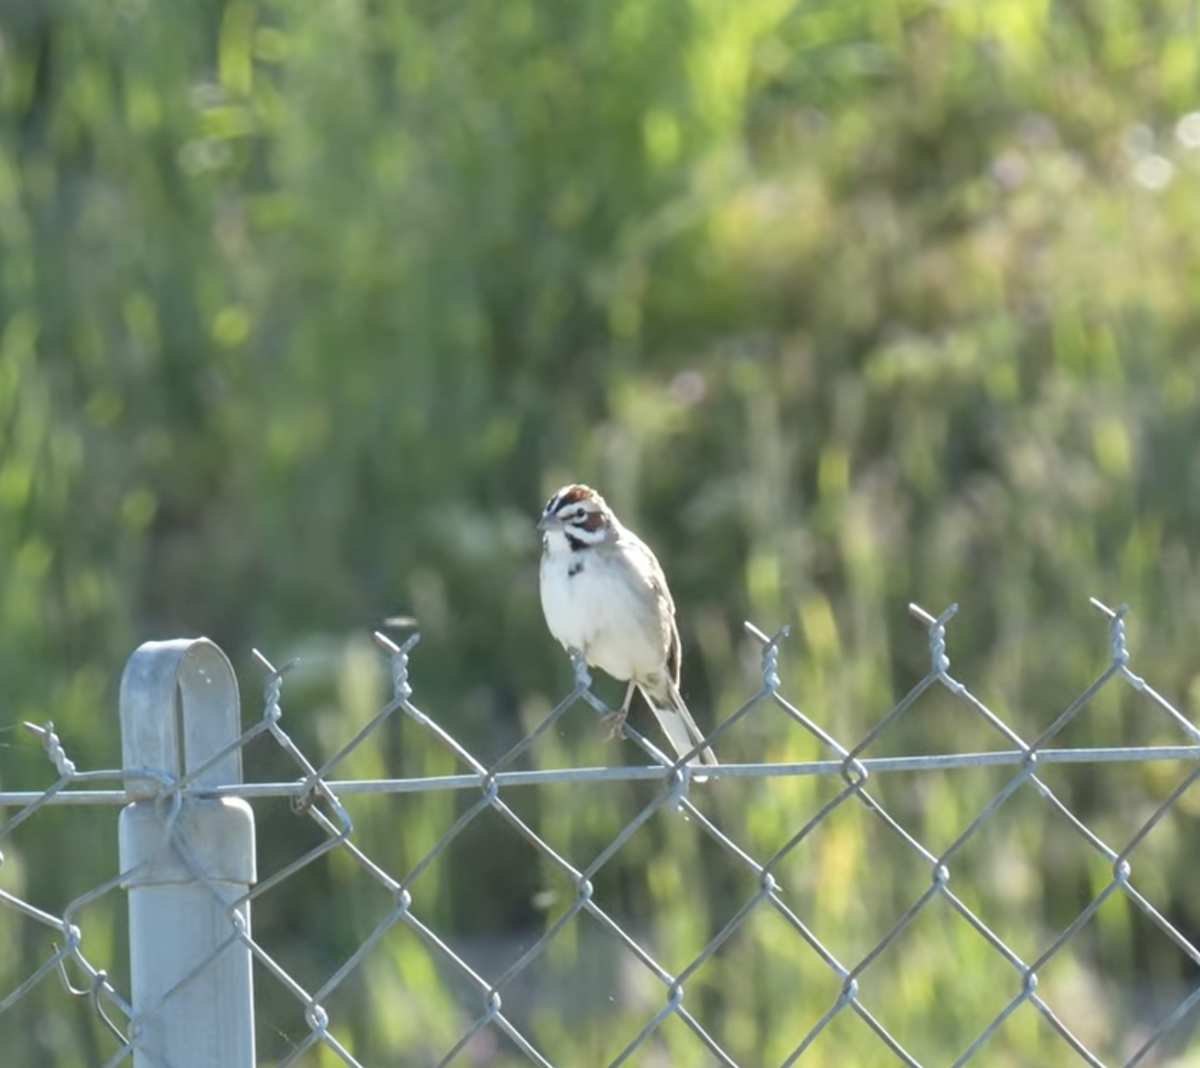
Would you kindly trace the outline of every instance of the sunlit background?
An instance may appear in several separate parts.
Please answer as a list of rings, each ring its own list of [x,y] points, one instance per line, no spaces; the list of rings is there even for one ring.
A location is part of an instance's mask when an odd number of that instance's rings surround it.
[[[1200,710],[1200,25],[1189,0],[930,3],[902,0],[642,0],[476,3],[273,0],[5,0],[0,13],[0,789],[42,789],[52,772],[20,721],[52,722],[81,767],[119,765],[116,690],[124,660],[141,640],[207,634],[240,670],[247,722],[258,713],[262,676],[249,651],[301,662],[284,691],[288,727],[314,759],[336,748],[387,699],[387,668],[369,635],[389,615],[415,616],[414,698],[485,763],[500,756],[571,687],[569,665],[540,618],[535,520],[547,496],[566,480],[593,483],[659,553],[680,610],[686,697],[709,728],[756,690],[758,650],[741,625],[794,626],[781,660],[784,692],[850,746],[928,669],[927,638],[906,607],[962,605],[949,633],[953,670],[1024,737],[1034,738],[1107,663],[1107,628],[1087,597],[1130,603],[1134,666],[1192,719]],[[925,918],[863,978],[863,994],[920,1058],[949,1064],[1019,989],[1016,973],[973,931]],[[688,1004],[744,1063],[779,1064],[836,998],[840,985],[822,961],[766,917],[694,976]],[[961,862],[962,890],[1030,960],[1074,918],[1109,871],[1022,792]],[[424,915],[481,967],[499,970],[572,900],[573,888],[485,819],[423,879]],[[755,888],[684,824],[663,817],[606,866],[596,895],[679,970]],[[1196,982],[1196,969],[1117,900],[1044,983],[1095,1049],[1116,1060]],[[826,826],[779,871],[792,907],[850,961],[860,958],[928,885],[929,871],[856,811]],[[663,990],[581,923],[566,933],[512,1011],[556,1064],[607,1064],[662,1003]],[[340,1035],[365,1063],[436,1064],[481,1008],[400,936],[372,955],[331,1011]],[[285,883],[256,909],[255,930],[313,987],[340,965],[386,910],[336,858]],[[113,810],[42,812],[6,845],[0,885],[54,912],[117,871]],[[71,1068],[103,1062],[112,1041],[52,978],[0,1020],[5,1063]],[[785,843],[839,783],[797,779],[711,783],[704,804],[760,857]],[[548,839],[585,865],[646,800],[650,786],[513,796]],[[1200,934],[1198,796],[1187,795],[1139,853],[1146,891],[1182,931]],[[930,848],[948,844],[1008,778],[999,770],[884,782],[880,794]],[[1057,774],[1054,787],[1122,844],[1186,770],[1174,765]],[[359,799],[357,840],[389,872],[408,871],[469,798]],[[871,750],[873,755],[1001,746],[948,697],[932,697]],[[1129,691],[1109,690],[1062,744],[1181,742]],[[641,761],[580,706],[531,751],[536,766]],[[828,754],[782,716],[763,712],[721,739],[723,761],[802,760]],[[453,759],[398,722],[347,773],[393,777],[454,771]],[[988,1065],[1066,1064],[1067,1052],[1033,1014],[1018,1014],[985,1051]],[[899,1063],[866,1028],[846,1017],[800,1063],[833,1066]],[[260,1055],[272,1064],[308,1031],[293,999],[261,976]],[[0,909],[0,992],[46,959],[49,934]],[[123,898],[114,892],[84,913],[89,950],[126,986]],[[267,873],[312,842],[283,803],[258,809]],[[708,1064],[686,1027],[667,1024],[638,1064]],[[246,753],[248,774],[295,775],[266,749]],[[455,1063],[526,1064],[503,1042]]]

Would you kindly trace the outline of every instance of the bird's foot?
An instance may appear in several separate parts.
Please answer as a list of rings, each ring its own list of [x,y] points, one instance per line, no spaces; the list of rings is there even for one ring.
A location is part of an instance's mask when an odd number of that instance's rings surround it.
[[[606,740],[611,741],[617,738],[625,738],[624,728],[628,713],[628,708],[621,708],[603,715],[602,720],[606,727]]]

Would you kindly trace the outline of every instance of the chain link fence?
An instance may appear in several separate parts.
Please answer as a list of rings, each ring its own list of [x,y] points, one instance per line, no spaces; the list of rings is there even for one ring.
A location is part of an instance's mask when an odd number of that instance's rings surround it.
[[[51,724],[26,726],[39,737],[57,777],[42,793],[0,793],[0,1051],[6,1064],[248,1068],[252,1065],[833,1065],[1200,1064],[1200,1044],[1190,1040],[1200,993],[1200,950],[1177,905],[1195,890],[1172,885],[1163,857],[1195,849],[1200,731],[1128,666],[1123,611],[1093,602],[1108,620],[1108,666],[1034,738],[1024,738],[950,673],[945,631],[954,607],[936,617],[911,607],[929,633],[928,673],[861,738],[846,745],[785,695],[778,673],[779,639],[746,627],[761,647],[761,688],[708,735],[722,763],[703,784],[630,726],[627,734],[650,758],[644,767],[538,767],[572,710],[610,711],[577,661],[574,689],[498,761],[486,765],[412,698],[408,659],[417,641],[375,636],[390,669],[391,696],[375,714],[342,737],[325,760],[310,760],[287,729],[282,700],[286,673],[256,653],[266,680],[262,715],[242,730],[236,679],[225,655],[207,640],[147,643],[128,662],[121,689],[122,769],[79,771]],[[48,904],[53,880],[23,868],[21,842],[80,816],[80,805],[109,817],[96,839],[111,842],[113,807],[121,808],[112,877],[61,904]],[[1088,719],[1117,690],[1133,696],[1142,744],[1099,744],[1096,734],[1130,720],[1109,710],[1099,727]],[[421,737],[427,774],[385,778],[389,754]],[[514,881],[529,888],[524,917],[498,916]],[[310,910],[291,917],[278,888],[298,881]],[[314,917],[338,935],[319,952],[303,946]],[[906,752],[908,740],[936,736],[957,743],[948,752]],[[759,743],[795,759],[732,762]],[[940,733],[910,733],[920,716],[943,717]],[[274,774],[243,782],[243,757]]]

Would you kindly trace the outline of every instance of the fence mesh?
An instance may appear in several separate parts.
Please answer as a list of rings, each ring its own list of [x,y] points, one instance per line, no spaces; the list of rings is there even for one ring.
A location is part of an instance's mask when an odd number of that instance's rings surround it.
[[[761,646],[761,687],[708,735],[723,765],[703,784],[630,726],[627,734],[650,758],[637,767],[539,767],[533,757],[554,749],[562,718],[583,705],[607,714],[583,663],[574,663],[575,687],[499,760],[485,764],[413,698],[408,661],[417,641],[375,636],[390,669],[391,698],[355,730],[331,716],[322,731],[345,732],[327,758],[312,761],[290,734],[283,699],[288,672],[255,653],[265,678],[262,712],[233,747],[269,776],[214,788],[202,774],[229,754],[217,753],[199,770],[141,783],[141,795],[169,814],[194,795],[246,798],[259,818],[259,879],[235,901],[220,897],[229,943],[248,947],[254,961],[259,1062],[280,1065],[412,1065],[1089,1064],[1186,1064],[1200,989],[1200,949],[1178,906],[1193,890],[1173,885],[1161,857],[1194,847],[1200,731],[1129,666],[1123,611],[1093,602],[1108,620],[1108,666],[1034,737],[1025,738],[950,672],[945,633],[954,607],[936,617],[912,607],[929,633],[929,671],[862,737],[847,745],[785,694],[778,672],[781,638],[747,628]],[[51,725],[34,726],[55,777],[42,793],[0,793],[7,817],[0,830],[0,1048],[28,1051],[28,1063],[106,1065],[160,1062],[139,1044],[151,1005],[134,1014],[124,916],[128,872],[116,871],[112,809],[129,801],[129,769],[79,771]],[[23,869],[21,841],[82,817],[81,805],[107,821],[96,848],[111,851],[113,877],[65,901],[50,875]],[[1092,711],[1119,689],[1135,698],[1138,745],[1128,745],[1130,717]],[[384,778],[390,757],[412,745],[421,736],[422,774]],[[731,761],[763,739],[797,760]],[[164,999],[183,998],[217,953],[192,965]],[[514,884],[527,886],[525,915],[501,916]],[[954,741],[948,752],[907,752],[912,737]],[[335,933],[315,951],[304,939],[317,921]],[[919,716],[942,717],[940,732],[911,730]],[[1046,886],[1057,888],[1055,909],[1041,909]],[[182,866],[202,878],[192,856]]]

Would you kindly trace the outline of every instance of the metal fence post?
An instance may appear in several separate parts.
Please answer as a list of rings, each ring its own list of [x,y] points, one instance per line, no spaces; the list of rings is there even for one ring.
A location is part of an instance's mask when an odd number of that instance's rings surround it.
[[[134,1068],[254,1068],[252,954],[245,938],[250,930],[249,904],[230,909],[255,881],[254,820],[249,804],[240,799],[203,797],[204,788],[241,782],[240,719],[236,678],[224,653],[207,639],[144,643],[129,659],[122,677],[120,703],[125,789],[132,803],[122,809],[119,827],[121,872],[128,895],[133,1018],[129,1026]],[[171,789],[182,776],[190,776],[188,793]]]

